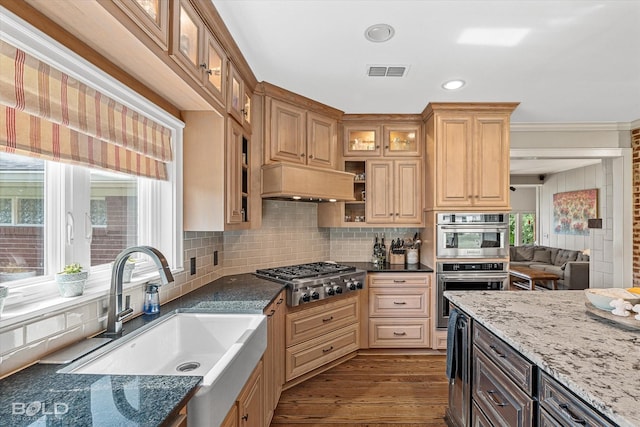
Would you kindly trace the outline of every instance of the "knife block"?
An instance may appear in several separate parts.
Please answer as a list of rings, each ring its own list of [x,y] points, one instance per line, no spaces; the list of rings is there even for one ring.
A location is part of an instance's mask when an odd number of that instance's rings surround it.
[[[396,254],[390,253],[389,256],[389,264],[405,264],[405,254]]]

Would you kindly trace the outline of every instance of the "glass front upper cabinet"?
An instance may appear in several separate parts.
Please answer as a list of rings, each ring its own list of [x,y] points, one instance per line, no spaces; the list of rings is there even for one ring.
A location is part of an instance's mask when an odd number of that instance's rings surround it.
[[[420,145],[420,125],[411,126],[384,126],[384,155],[396,157],[399,156],[418,156],[421,154]]]
[[[359,126],[344,124],[343,149],[343,155],[346,157],[355,157],[378,156],[381,154],[380,132],[380,128],[376,126]]]
[[[169,18],[168,1],[164,0],[113,0],[113,3],[116,5],[128,16],[164,50],[168,49],[168,30],[169,26],[168,21]]]

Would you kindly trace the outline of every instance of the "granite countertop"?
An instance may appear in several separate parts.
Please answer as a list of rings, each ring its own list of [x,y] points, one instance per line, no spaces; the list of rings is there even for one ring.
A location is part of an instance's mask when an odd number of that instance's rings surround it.
[[[155,376],[62,374],[56,373],[66,365],[49,365],[37,364],[18,372],[0,381],[0,426],[28,426],[36,422],[48,425],[119,425],[158,426],[177,415],[179,411],[195,393],[202,380],[201,376]],[[240,274],[219,279],[162,306],[160,314],[152,316],[143,315],[124,323],[123,336],[175,310],[205,312],[241,312],[262,313],[264,309],[283,289],[284,285],[256,277],[252,274]],[[138,402],[138,407],[134,407],[130,402]]]
[[[524,355],[528,359],[613,421],[623,427],[640,427],[640,330],[631,329],[593,315],[586,311],[583,291],[526,292],[520,291],[486,292],[445,291],[445,297]]]
[[[378,266],[370,262],[339,262],[342,264],[346,264],[371,273],[380,272],[398,273],[411,272],[418,272],[427,273],[434,272],[432,268],[426,265],[418,263],[419,264],[386,264],[383,266]]]

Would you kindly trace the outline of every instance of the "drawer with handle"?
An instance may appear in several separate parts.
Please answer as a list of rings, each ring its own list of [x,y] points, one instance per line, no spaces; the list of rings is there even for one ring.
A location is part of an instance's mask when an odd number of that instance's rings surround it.
[[[508,377],[482,352],[476,350],[473,365],[473,383],[472,394],[473,400],[478,406],[493,426],[533,426],[534,400],[519,387]]]
[[[303,341],[324,335],[329,332],[351,324],[357,323],[359,318],[359,298],[355,296],[312,307],[304,307],[296,311],[288,312],[286,319],[286,346],[294,345]]]
[[[371,288],[369,291],[369,316],[382,317],[386,316],[391,317],[409,317],[413,316],[420,317],[429,317],[429,299],[428,288],[422,288],[395,289],[385,288]]]
[[[312,339],[297,345],[286,348],[286,358],[285,362],[286,372],[286,381],[289,381],[312,370],[357,350],[359,347],[359,326],[356,324],[331,332],[323,336]]]
[[[488,358],[498,366],[502,370],[519,386],[532,396],[533,390],[533,385],[534,365],[503,341],[478,323],[474,321],[473,338],[474,345],[485,353]]]
[[[374,348],[396,348],[400,347],[411,348],[430,347],[430,334],[429,319],[413,318],[398,318],[394,319],[378,318],[371,318],[369,321],[369,347]]]
[[[393,273],[370,273],[368,281],[370,288],[381,287],[421,287],[430,286],[430,274],[412,273],[399,274]]]
[[[539,394],[538,398],[541,407],[549,413],[558,423],[558,425],[576,425],[588,427],[612,427],[616,425],[607,420],[594,409],[585,403],[550,376],[544,372],[540,371],[539,386]],[[548,423],[544,425],[552,425],[554,424]]]

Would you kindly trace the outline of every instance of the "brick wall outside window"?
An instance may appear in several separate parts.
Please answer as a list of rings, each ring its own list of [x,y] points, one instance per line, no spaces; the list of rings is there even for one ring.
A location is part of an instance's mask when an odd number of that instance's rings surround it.
[[[633,176],[633,261],[633,286],[640,287],[640,128],[632,130],[632,145],[633,155],[632,160],[633,164],[633,168],[632,172]]]

